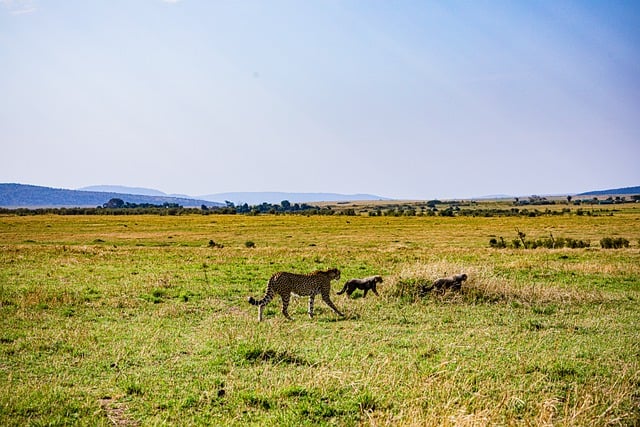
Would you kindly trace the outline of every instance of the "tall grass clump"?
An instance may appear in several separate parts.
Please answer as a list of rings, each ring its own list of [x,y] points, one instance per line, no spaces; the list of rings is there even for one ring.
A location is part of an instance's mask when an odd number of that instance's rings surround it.
[[[488,267],[463,267],[458,264],[442,262],[430,264],[416,264],[405,266],[400,272],[389,279],[385,294],[388,298],[410,303],[425,300],[432,300],[437,302],[478,303],[514,303],[533,305],[533,304],[602,302],[615,298],[597,290],[588,291],[558,286],[537,281],[525,282],[503,277]],[[460,291],[431,292],[425,294],[424,289],[430,287],[434,280],[454,274],[454,272],[465,272],[469,277],[462,285]]]

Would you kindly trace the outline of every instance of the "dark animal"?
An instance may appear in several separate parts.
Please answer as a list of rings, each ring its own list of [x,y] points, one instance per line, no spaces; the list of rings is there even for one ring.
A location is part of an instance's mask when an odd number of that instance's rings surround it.
[[[448,277],[435,280],[430,286],[423,286],[421,290],[421,294],[425,294],[434,290],[439,291],[445,291],[447,290],[458,291],[461,289],[462,283],[469,277],[464,273]]]
[[[377,283],[382,283],[383,281],[382,277],[378,275],[360,279],[352,279],[346,282],[344,286],[341,291],[337,292],[338,295],[343,293],[346,291],[347,295],[350,297],[353,292],[358,289],[365,291],[363,297],[365,297],[370,289],[376,296],[380,296],[379,295],[376,288]]]
[[[344,316],[336,307],[330,299],[331,281],[340,279],[340,271],[334,268],[324,271],[316,271],[312,273],[303,275],[285,272],[279,272],[272,275],[268,283],[266,292],[264,296],[261,300],[256,300],[252,297],[247,298],[249,303],[259,307],[258,320],[262,321],[263,311],[264,307],[271,301],[276,293],[282,298],[282,313],[288,320],[293,320],[287,312],[291,293],[300,296],[309,296],[308,314],[311,319],[313,315],[314,299],[316,294],[320,294],[323,300],[334,312],[343,317]]]

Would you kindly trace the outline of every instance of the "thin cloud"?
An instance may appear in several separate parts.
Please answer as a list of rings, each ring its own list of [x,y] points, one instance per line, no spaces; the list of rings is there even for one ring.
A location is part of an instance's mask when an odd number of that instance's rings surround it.
[[[18,15],[32,13],[36,11],[37,9],[33,1],[31,0],[0,0],[0,4],[7,10],[13,15]]]

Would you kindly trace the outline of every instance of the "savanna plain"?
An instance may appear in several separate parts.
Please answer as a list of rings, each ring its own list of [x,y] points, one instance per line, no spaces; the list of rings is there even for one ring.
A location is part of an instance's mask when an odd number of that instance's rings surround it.
[[[560,215],[473,217],[332,215],[328,216],[264,215],[0,216],[0,425],[315,425],[574,425],[579,426],[640,425],[640,206],[632,203],[578,216],[572,208]],[[314,319],[307,317],[307,298],[293,298],[289,311],[294,321],[285,320],[277,297],[267,306],[263,322],[257,322],[257,308],[247,303],[247,296],[263,297],[269,277],[278,270],[302,273],[336,267],[343,277],[332,285],[331,299],[346,317],[340,318],[317,297]],[[550,236],[590,241],[589,248],[490,247],[490,239],[543,238]],[[335,295],[347,279],[378,274],[384,278],[376,294]],[[464,272],[469,275],[460,292],[418,294],[419,289],[437,278]],[[628,247],[604,250],[598,242],[608,236],[628,239]]]

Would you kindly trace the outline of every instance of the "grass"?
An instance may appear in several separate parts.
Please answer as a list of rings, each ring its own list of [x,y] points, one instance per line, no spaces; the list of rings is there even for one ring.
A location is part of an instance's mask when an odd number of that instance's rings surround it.
[[[638,425],[640,421],[640,251],[640,209],[627,208],[612,215],[515,218],[228,216],[136,217],[78,216],[0,217],[0,425],[357,425]],[[246,303],[246,296],[262,297],[269,276],[279,270],[304,272],[331,267],[341,268],[342,281],[333,284],[334,290],[349,278],[382,274],[381,296],[354,294],[354,298],[332,294],[332,300],[348,316],[341,320],[320,301],[313,321],[306,316],[306,299],[293,299],[290,311],[295,321],[287,321],[280,313],[279,298],[265,308],[265,321],[257,323],[257,308]],[[492,237],[514,238],[516,228],[533,238],[555,235],[592,241],[590,249],[495,249],[488,246]],[[416,298],[416,286],[459,271],[470,275],[461,292]],[[602,250],[597,243],[606,236],[627,238],[629,248]]]

